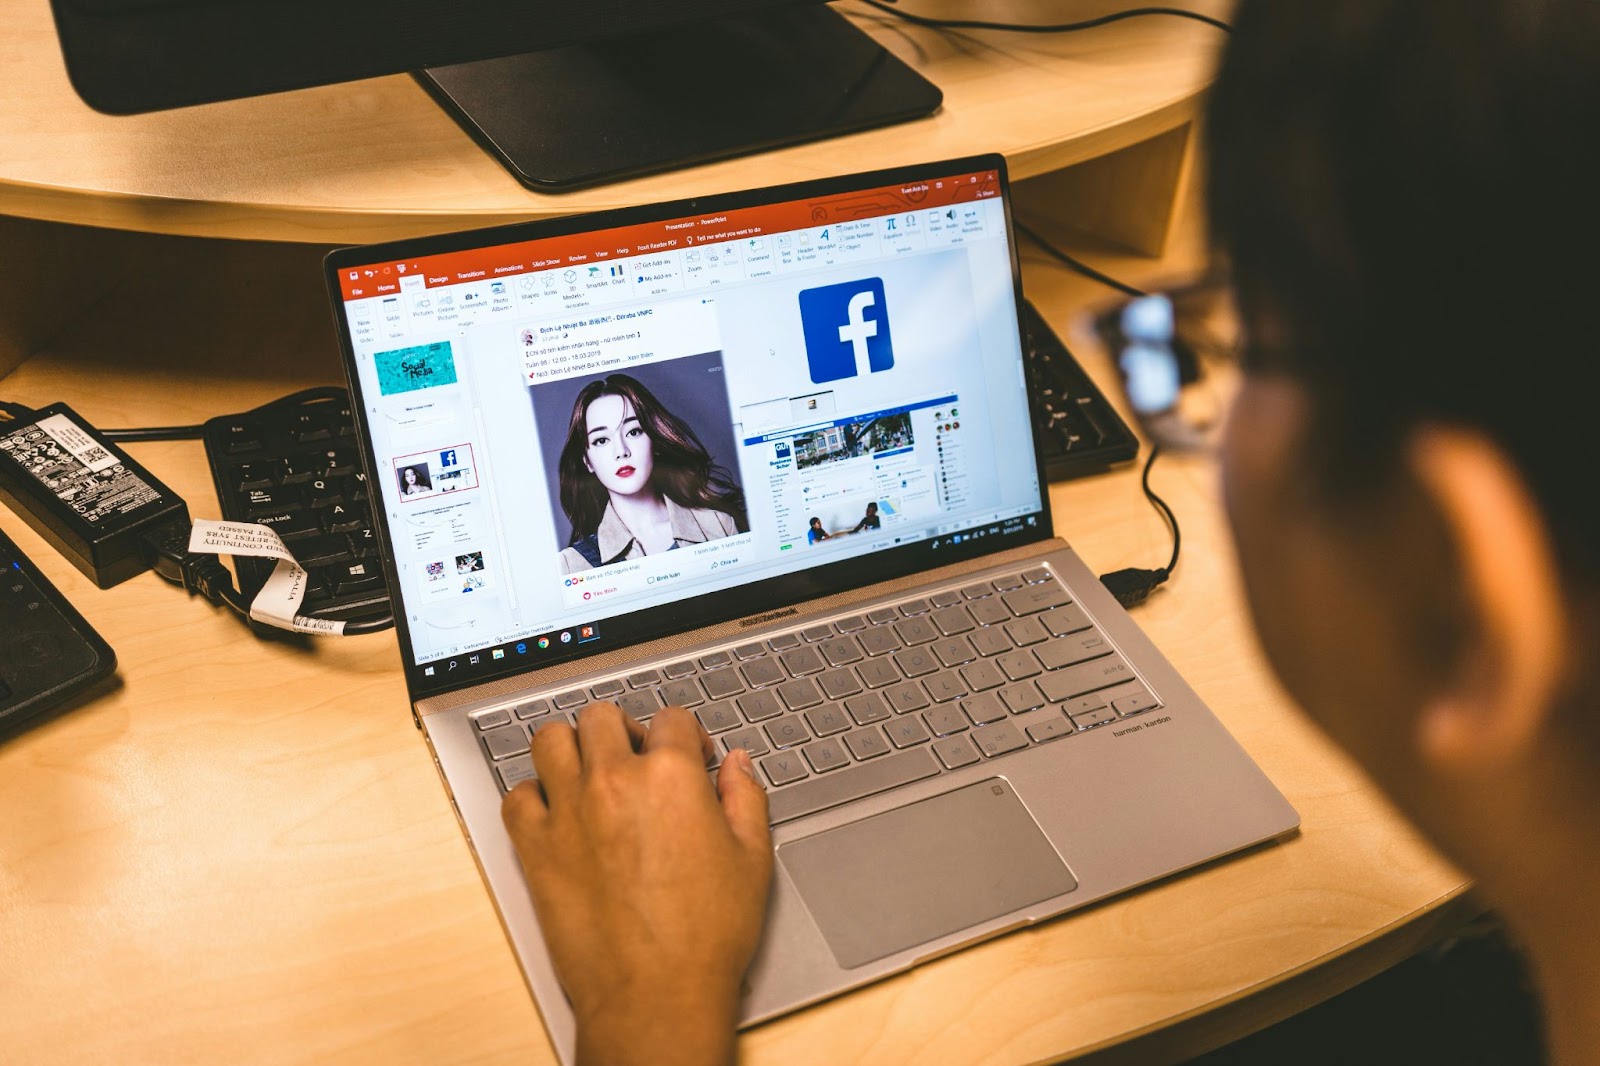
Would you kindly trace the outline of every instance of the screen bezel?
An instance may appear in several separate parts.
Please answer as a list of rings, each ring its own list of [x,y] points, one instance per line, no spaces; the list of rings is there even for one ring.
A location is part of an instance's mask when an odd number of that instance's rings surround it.
[[[385,509],[375,487],[374,518],[410,695],[415,700],[570,662],[653,639],[781,609],[812,600],[1050,539],[1054,535],[1045,459],[1038,430],[1039,399],[1029,388],[1027,394],[1040,505],[1033,525],[1019,518],[1014,534],[954,540],[944,537],[917,541],[737,587],[699,595],[598,621],[600,640],[541,650],[535,662],[508,656],[500,668],[485,662],[454,682],[424,675],[424,667],[439,660],[417,661],[406,614],[395,593],[401,587]],[[983,155],[716,195],[334,250],[323,260],[346,377],[355,396],[357,368],[340,280],[343,271],[393,260],[413,258],[771,204],[992,170],[998,174],[1019,339],[1023,337],[1021,278],[1004,157]],[[362,464],[371,485],[379,485],[365,404],[353,403]],[[477,651],[498,647],[493,641]]]

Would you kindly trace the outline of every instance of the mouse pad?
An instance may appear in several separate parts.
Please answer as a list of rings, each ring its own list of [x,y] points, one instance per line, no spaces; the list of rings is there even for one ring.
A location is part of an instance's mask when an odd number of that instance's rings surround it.
[[[1075,889],[1077,882],[1007,780],[994,778],[779,846],[777,855],[842,968],[855,967],[962,930]]]

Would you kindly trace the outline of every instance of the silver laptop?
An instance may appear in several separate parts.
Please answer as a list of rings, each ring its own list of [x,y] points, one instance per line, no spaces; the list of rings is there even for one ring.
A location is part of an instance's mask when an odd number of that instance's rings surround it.
[[[1294,830],[1296,813],[1053,529],[1019,340],[1019,280],[1002,158],[991,156],[337,252],[327,260],[412,704],[560,1058],[571,1061],[575,1032],[498,810],[505,790],[530,777],[529,732],[607,698],[642,720],[669,703],[692,708],[721,752],[746,747],[769,789],[777,864],[767,935],[750,974],[742,1020],[754,1024],[1003,931],[1063,913]]]

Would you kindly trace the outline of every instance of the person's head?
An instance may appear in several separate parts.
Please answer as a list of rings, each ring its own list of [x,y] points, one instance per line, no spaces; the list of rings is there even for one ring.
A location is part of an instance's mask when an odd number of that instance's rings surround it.
[[[1245,378],[1223,448],[1226,495],[1251,606],[1268,655],[1293,694],[1452,853],[1482,873],[1484,824],[1526,815],[1506,781],[1600,782],[1600,686],[1587,663],[1599,663],[1600,457],[1589,432],[1600,371],[1591,306],[1599,289],[1600,4],[1585,0],[1467,3],[1456,0],[1350,0],[1321,4],[1243,0],[1208,110],[1207,193],[1212,240],[1233,278],[1246,339]]]
[[[418,479],[416,468],[407,466],[402,471],[402,479],[405,485],[409,487],[417,485]]]
[[[588,383],[575,399],[559,464],[561,503],[572,525],[572,543],[595,532],[611,497],[650,494],[689,508],[711,507],[731,514],[740,530],[746,529],[742,495],[723,469],[715,464],[691,427],[664,407],[647,387],[631,376],[618,373]]]
[[[810,528],[814,530],[820,530],[822,529],[820,518],[815,516],[809,519]]]
[[[875,502],[869,502],[866,506],[866,514],[869,516],[875,516],[878,511],[878,504]]]

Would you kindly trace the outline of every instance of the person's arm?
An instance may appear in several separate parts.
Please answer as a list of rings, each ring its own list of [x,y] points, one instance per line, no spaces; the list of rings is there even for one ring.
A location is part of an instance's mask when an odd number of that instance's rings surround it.
[[[648,733],[612,703],[600,703],[581,712],[576,730],[559,723],[537,731],[531,745],[539,783],[526,782],[507,794],[502,814],[520,858],[551,957],[577,1018],[579,1064],[733,1064],[740,985],[760,939],[773,871],[766,796],[747,754],[736,749],[723,763],[713,790],[704,768],[710,740],[691,713],[677,707],[658,712]]]

